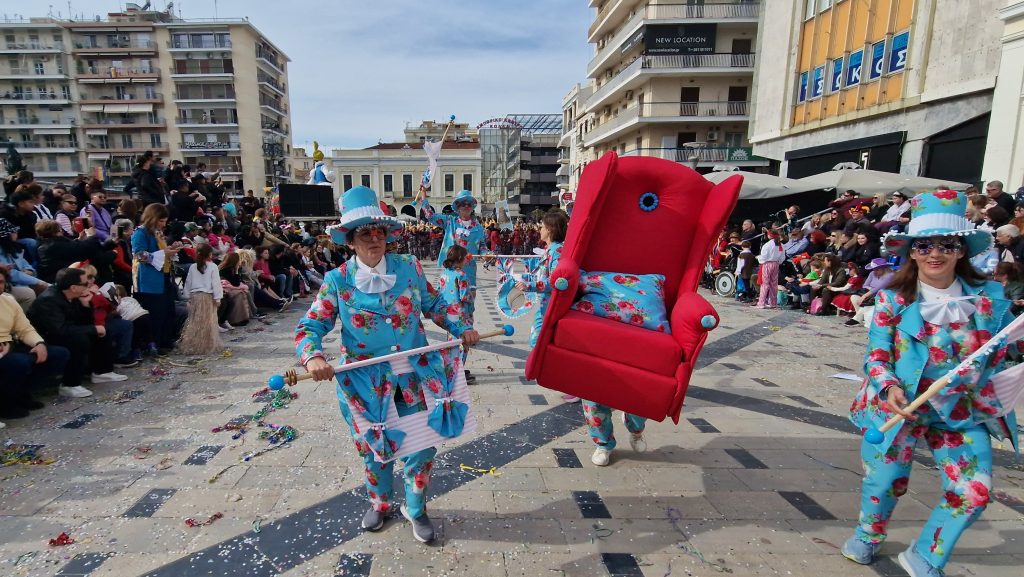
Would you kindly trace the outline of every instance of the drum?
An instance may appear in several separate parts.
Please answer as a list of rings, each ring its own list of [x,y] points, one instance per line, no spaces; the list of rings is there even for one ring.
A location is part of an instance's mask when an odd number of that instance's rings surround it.
[[[714,277],[714,290],[717,295],[723,297],[731,297],[735,294],[736,286],[736,276],[731,272],[725,271],[721,271]]]

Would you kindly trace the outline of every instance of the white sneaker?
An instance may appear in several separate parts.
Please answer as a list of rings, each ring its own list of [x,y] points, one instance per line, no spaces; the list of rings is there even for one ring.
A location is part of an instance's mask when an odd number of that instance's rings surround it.
[[[609,465],[610,461],[611,450],[604,447],[597,447],[592,456],[591,460],[594,465],[603,467]]]
[[[2,429],[6,427],[6,424],[2,422],[0,422],[0,429]]]
[[[644,452],[648,449],[647,444],[643,436],[643,433],[639,433],[635,434],[631,433],[629,439],[632,450],[636,452]]]
[[[85,398],[93,395],[93,392],[81,386],[75,386],[71,387],[65,386],[59,386],[59,395],[74,398]]]
[[[235,327],[231,325],[228,321],[223,321],[219,326],[220,329],[222,329],[222,332],[233,330]]]
[[[125,375],[120,374],[113,372],[99,374],[93,373],[91,376],[91,382],[94,384],[100,383],[115,382],[125,381],[129,378]]]

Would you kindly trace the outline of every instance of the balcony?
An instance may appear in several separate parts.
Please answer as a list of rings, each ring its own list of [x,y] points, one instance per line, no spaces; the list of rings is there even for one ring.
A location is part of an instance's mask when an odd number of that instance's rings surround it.
[[[205,151],[209,150],[222,151],[227,150],[240,151],[240,143],[234,142],[209,141],[207,142],[182,142],[178,144],[181,151]]]
[[[198,118],[189,118],[179,117],[174,120],[179,128],[200,128],[207,129],[234,128],[238,127],[237,119],[232,120],[225,111],[224,118],[218,119],[216,117],[203,119],[202,117]]]
[[[72,154],[78,152],[71,142],[56,142],[52,143],[26,142],[15,142],[15,149],[22,154]],[[7,142],[0,142],[0,147],[6,148]]]
[[[87,83],[91,82],[98,83],[121,82],[144,82],[148,81],[155,82],[160,79],[160,72],[158,68],[148,67],[137,68],[121,67],[79,67],[76,76],[76,80]]]
[[[31,80],[62,79],[66,79],[66,74],[57,72],[52,72],[45,69],[41,71],[34,68],[26,67],[12,67],[6,72],[0,73],[0,79],[23,80]]]
[[[234,78],[233,66],[222,67],[200,67],[182,70],[177,68],[171,72],[171,77],[175,79],[185,79]]]
[[[592,42],[613,27],[614,23],[619,21],[620,17],[626,12],[626,9],[637,3],[636,0],[608,0],[605,4],[599,11],[595,18],[588,31],[588,41]]]
[[[769,160],[752,155],[752,147],[715,147],[693,148],[642,148],[628,151],[619,156],[649,156],[673,161],[689,166],[691,157],[697,156],[699,166],[709,167],[715,164],[723,163],[738,166],[766,166]]]
[[[125,39],[106,43],[106,45],[94,44],[90,44],[86,42],[75,42],[72,51],[72,55],[98,55],[110,57],[118,57],[133,54],[147,54],[155,53],[157,49],[156,43],[150,40],[132,39]]]
[[[650,76],[668,75],[709,76],[728,74],[752,74],[755,58],[755,53],[713,53],[708,54],[657,55],[638,57],[596,91],[586,103],[586,111],[590,112],[619,92],[637,87]]]
[[[706,101],[704,102],[648,102],[641,105],[635,105],[621,111],[615,116],[594,128],[584,136],[584,146],[594,146],[628,130],[646,124],[712,122],[720,123],[731,122],[749,122],[749,103],[744,101]]]
[[[38,42],[16,43],[7,42],[0,47],[0,53],[32,54],[33,53],[60,53],[64,52],[64,46],[63,42],[43,43]]]
[[[162,128],[166,127],[166,121],[160,118],[154,119],[147,118],[139,119],[131,119],[112,118],[94,119],[83,119],[83,127],[87,129],[129,129],[152,128]]]
[[[204,92],[199,94],[191,93],[183,93],[177,92],[172,95],[176,102],[191,102],[195,103],[218,102],[234,102],[236,98],[234,91],[220,92]]]
[[[759,17],[761,2],[753,0],[742,1],[698,4],[659,4],[649,5],[635,14],[598,52],[588,65],[588,76],[593,77],[613,56],[625,54],[627,42],[637,45],[641,44],[644,21],[668,21],[672,23],[700,22],[721,20],[725,22],[745,22],[756,23]],[[636,34],[641,36],[634,41],[632,37]]]
[[[71,118],[64,120],[49,118],[42,118],[35,116],[30,117],[19,117],[7,119],[4,121],[0,121],[0,129],[26,129],[49,128],[69,129],[75,126],[75,120]]]
[[[279,60],[277,56],[271,53],[258,49],[256,52],[256,58],[258,63],[263,63],[269,66],[274,70],[281,74],[285,74],[283,67],[283,63]]]
[[[283,116],[287,114],[287,107],[283,104],[279,102],[269,101],[265,101],[261,99],[260,106],[261,108],[265,108],[275,113]]]
[[[103,153],[139,153],[151,150],[154,152],[168,152],[168,146],[162,143],[157,145],[147,144],[143,144],[126,146],[122,143],[99,143],[89,142],[86,147],[90,152]]]
[[[0,96],[0,104],[12,104],[23,105],[27,104],[44,106],[47,105],[65,105],[70,104],[71,100],[60,94],[53,93],[49,94],[28,92],[7,92]]]
[[[163,103],[163,97],[162,93],[152,93],[148,94],[143,94],[141,98],[134,94],[110,95],[92,95],[80,94],[81,98],[80,103],[84,105],[109,104],[116,102],[125,102],[141,104],[156,104]]]
[[[262,79],[258,79],[258,85],[267,88],[283,97],[286,96],[285,85],[274,80],[269,78],[264,78]]]
[[[220,39],[214,39],[211,41],[200,40],[196,41],[189,37],[173,38],[166,43],[167,48],[172,51],[201,50],[209,50],[232,49],[232,44],[230,38]]]
[[[276,134],[282,137],[287,137],[287,125],[282,125],[281,123],[271,122],[263,122],[261,128],[261,130],[272,133],[272,134]]]

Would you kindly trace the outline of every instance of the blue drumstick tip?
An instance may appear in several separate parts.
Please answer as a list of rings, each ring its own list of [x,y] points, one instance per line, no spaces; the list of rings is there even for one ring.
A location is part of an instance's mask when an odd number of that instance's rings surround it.
[[[285,385],[285,381],[283,375],[273,375],[268,381],[268,387],[272,390],[281,390]]]
[[[507,324],[503,326],[503,328],[505,336],[511,336],[514,334],[515,330],[513,326],[509,324]]]
[[[870,444],[876,445],[881,443],[884,439],[884,434],[877,429],[868,429],[865,433],[864,437],[866,441]]]

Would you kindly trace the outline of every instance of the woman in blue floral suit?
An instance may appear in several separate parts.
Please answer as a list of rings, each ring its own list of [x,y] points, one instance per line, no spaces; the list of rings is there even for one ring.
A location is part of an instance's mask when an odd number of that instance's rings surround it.
[[[889,253],[902,256],[906,261],[889,286],[878,293],[864,367],[867,377],[851,408],[851,420],[862,429],[877,429],[896,412],[907,420],[888,431],[880,445],[862,441],[861,454],[865,470],[858,526],[842,548],[843,556],[860,564],[872,563],[887,535],[887,526],[898,499],[907,492],[916,446],[923,442],[928,446],[939,469],[943,494],[917,539],[897,558],[910,577],[940,577],[958,539],[985,510],[992,490],[992,437],[1007,439],[1017,448],[1017,428],[1014,411],[1005,413],[990,378],[1000,370],[1008,349],[1019,350],[1021,342],[990,343],[996,349],[980,369],[976,365],[959,371],[947,385],[911,414],[903,408],[982,346],[1013,319],[1000,284],[985,280],[971,265],[969,259],[988,250],[992,244],[991,233],[977,229],[963,217],[967,203],[963,194],[948,189],[919,195],[911,201],[911,221],[906,233],[888,233],[883,241]]]
[[[411,255],[386,254],[386,245],[404,225],[380,211],[375,192],[365,187],[356,187],[343,194],[341,224],[330,229],[337,242],[342,240],[354,249],[355,256],[327,274],[315,300],[297,328],[295,339],[297,353],[306,370],[319,381],[334,379],[336,374],[324,358],[322,339],[339,322],[341,327],[341,359],[346,363],[413,349],[428,345],[420,316],[425,316],[470,346],[479,340],[478,334],[463,322],[459,305],[446,303],[425,277],[419,261]],[[365,483],[371,505],[361,523],[366,531],[379,531],[393,510],[392,495],[393,461],[385,464],[378,462],[374,456],[388,457],[393,447],[388,446],[391,431],[359,431],[353,420],[353,412],[364,413],[365,396],[352,385],[352,378],[339,376],[337,389],[341,413],[351,429],[356,448],[365,463]],[[425,496],[436,448],[429,448],[404,457],[403,472],[406,491],[402,514],[411,521],[414,537],[421,542],[430,542],[434,536],[433,526],[426,512]],[[418,369],[403,372],[393,365],[387,376],[375,385],[374,392],[387,402],[392,396],[399,416],[427,410]]]

